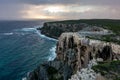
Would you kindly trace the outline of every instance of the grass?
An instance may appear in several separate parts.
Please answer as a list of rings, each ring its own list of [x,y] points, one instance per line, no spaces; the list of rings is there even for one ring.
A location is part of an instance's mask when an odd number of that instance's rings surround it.
[[[120,44],[120,40],[115,39],[115,35],[116,37],[117,35],[112,34],[110,35],[105,35],[97,37],[95,36],[86,36],[87,38],[99,40],[108,42],[112,42],[118,44]]]
[[[120,80],[120,61],[113,61],[109,62],[102,62],[97,65],[92,67],[92,69],[96,71],[98,73],[100,73],[104,76],[108,78],[110,78],[114,80]]]
[[[80,20],[68,20],[62,21],[50,22],[47,23],[57,23],[70,24],[75,24],[84,23],[94,26],[98,26],[108,29],[112,30],[113,32],[119,35],[120,33],[120,20],[104,19],[82,19]]]

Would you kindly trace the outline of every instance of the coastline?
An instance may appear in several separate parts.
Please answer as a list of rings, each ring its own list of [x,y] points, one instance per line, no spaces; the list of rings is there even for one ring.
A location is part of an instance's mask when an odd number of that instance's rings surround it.
[[[58,40],[47,36],[43,34],[41,34],[41,31],[37,29],[39,27],[34,27],[36,28],[23,28],[24,31],[27,31],[31,30],[36,31],[34,32],[42,38],[52,41],[57,42]],[[50,56],[46,58],[48,58],[48,61],[46,62],[53,61],[56,57],[56,52],[55,54],[56,48],[56,44],[52,46],[49,50],[49,52]],[[22,80],[27,80],[27,77],[24,77],[23,76]],[[31,70],[30,72],[27,73],[27,76],[29,75],[31,71],[33,71],[35,70]],[[37,68],[39,65],[36,66],[36,67]]]
[[[56,48],[56,44],[52,47],[51,47],[50,51],[50,55],[52,53],[53,56],[49,57],[48,61],[53,61],[56,57],[56,52],[55,54]],[[43,38],[45,38],[49,40],[57,42],[58,40],[47,36],[43,34],[42,35],[40,30],[37,30],[37,27],[36,30],[36,31],[39,36]]]
[[[36,69],[28,75],[26,79],[29,80],[34,80],[32,79],[39,80],[47,80],[51,79],[62,80],[67,80],[78,71],[83,68],[87,67],[88,66],[88,62],[94,58],[96,59],[99,58],[103,59],[103,61],[110,61],[119,60],[119,57],[115,56],[120,54],[115,54],[120,52],[119,51],[119,50],[115,51],[117,50],[113,47],[117,47],[115,48],[119,49],[119,46],[113,45],[111,45],[111,43],[98,40],[90,39],[90,41],[86,41],[88,40],[85,38],[84,39],[79,35],[73,32],[69,32],[69,31],[65,33],[63,32],[62,34],[60,31],[61,36],[59,38],[56,36],[58,39],[58,40],[53,38],[55,34],[45,33],[40,32],[41,28],[38,29],[37,27],[37,32],[41,37],[46,38],[50,40],[56,41],[57,43],[57,45],[49,51],[54,51],[54,53],[56,48],[56,53],[53,55],[55,55],[53,60],[53,58],[49,58],[48,62],[45,63],[41,65]],[[53,32],[54,28],[53,30],[53,26],[48,24],[45,26],[46,25],[45,23],[44,25],[42,28],[43,28],[48,31],[49,31],[49,29],[45,28],[44,27],[49,27]],[[57,26],[59,25],[53,24]],[[52,39],[51,37],[52,35]],[[60,69],[61,68],[63,69]],[[45,74],[42,74],[43,73]],[[58,77],[55,77],[56,76]]]
[[[57,39],[53,38],[41,33],[41,31],[36,28],[36,32],[40,37],[48,39],[52,41],[59,41]]]

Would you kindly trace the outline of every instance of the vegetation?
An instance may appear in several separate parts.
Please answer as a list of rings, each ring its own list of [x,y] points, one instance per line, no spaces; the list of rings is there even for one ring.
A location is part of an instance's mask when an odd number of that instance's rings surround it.
[[[109,42],[113,42],[119,44],[120,44],[120,40],[116,37],[120,37],[120,20],[104,19],[84,19],[80,20],[67,20],[63,21],[49,22],[44,23],[44,27],[43,27],[40,29],[42,34],[45,34],[47,36],[58,39],[58,37],[62,34],[60,33],[67,32],[76,32],[82,30],[84,28],[89,26],[90,27],[95,26],[102,27],[106,29],[111,29],[109,30],[113,31],[114,34],[110,35],[102,36],[96,36],[94,37],[88,36],[89,38],[96,39]],[[54,24],[52,23],[56,23],[55,25],[51,26],[50,24]],[[58,22],[59,25],[57,25]],[[74,25],[78,24],[77,25],[77,26]],[[61,26],[60,24],[61,22]],[[47,25],[48,24],[50,25]],[[63,24],[65,25],[62,25]]]
[[[116,37],[118,35],[114,34],[110,34],[112,35],[108,35],[98,36],[86,36],[87,38],[99,40],[108,42],[112,42],[118,44],[120,44],[120,40],[117,40]]]
[[[97,65],[92,67],[92,69],[96,71],[98,73],[100,73],[108,79],[116,80],[120,80],[120,61],[113,61],[109,62],[101,62]]]
[[[73,24],[84,23],[94,26],[99,26],[104,28],[109,29],[116,33],[116,34],[120,34],[120,20],[104,19],[83,19],[81,20],[70,20],[62,21],[50,22],[47,23],[60,23],[69,24]]]

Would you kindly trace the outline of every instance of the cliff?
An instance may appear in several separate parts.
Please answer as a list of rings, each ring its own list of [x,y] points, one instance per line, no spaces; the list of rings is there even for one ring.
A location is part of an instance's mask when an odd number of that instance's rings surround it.
[[[43,27],[40,29],[42,34],[46,34],[44,35],[54,38],[58,39],[57,38],[62,34],[60,33],[67,32],[76,32],[88,26],[87,24],[81,23],[72,23],[68,24],[64,23],[60,23],[58,22],[56,23],[52,22],[54,23],[49,22],[45,22],[47,23],[44,23]]]
[[[44,23],[43,27],[40,29],[38,30],[41,30],[41,33],[46,35],[47,36],[54,38],[58,38],[61,34],[61,33],[66,32],[75,32],[79,31],[84,28],[86,27],[90,27],[97,26],[110,30],[116,34],[118,35],[116,36],[120,36],[120,20],[103,19],[90,19],[86,20],[85,19],[81,20],[68,20],[62,21],[48,22]]]
[[[30,75],[27,76],[27,80],[67,80],[74,74],[81,69],[87,67],[88,62],[94,58],[97,59],[97,58],[101,58],[105,61],[120,60],[120,46],[116,44],[94,40],[89,39],[85,38],[82,38],[79,34],[75,33],[64,33],[59,37],[58,41],[56,51],[57,56],[55,60],[53,61],[47,62],[39,66],[38,68],[28,74]]]

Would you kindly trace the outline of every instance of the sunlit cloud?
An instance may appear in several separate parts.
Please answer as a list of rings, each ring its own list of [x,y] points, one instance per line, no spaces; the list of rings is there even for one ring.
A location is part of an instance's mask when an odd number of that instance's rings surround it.
[[[47,11],[51,13],[56,13],[61,12],[65,12],[65,11],[64,7],[58,7],[50,6],[52,7],[47,7],[44,9],[42,10],[46,12]]]
[[[70,1],[66,0],[20,0],[2,0],[2,2],[0,2],[0,19],[59,19],[80,19],[97,18],[104,18],[115,19],[119,19],[120,17],[120,8],[119,4],[120,0],[68,0]]]
[[[29,18],[33,19],[31,18],[36,19],[62,19],[67,18],[63,15],[67,14],[69,16],[67,16],[69,19],[70,16],[69,15],[72,13],[80,13],[78,14],[85,13],[91,11],[95,9],[93,6],[74,6],[76,5],[71,6],[59,5],[36,5],[38,6],[34,5],[28,5],[30,6],[26,9],[20,12],[25,15],[21,16],[24,18]]]

